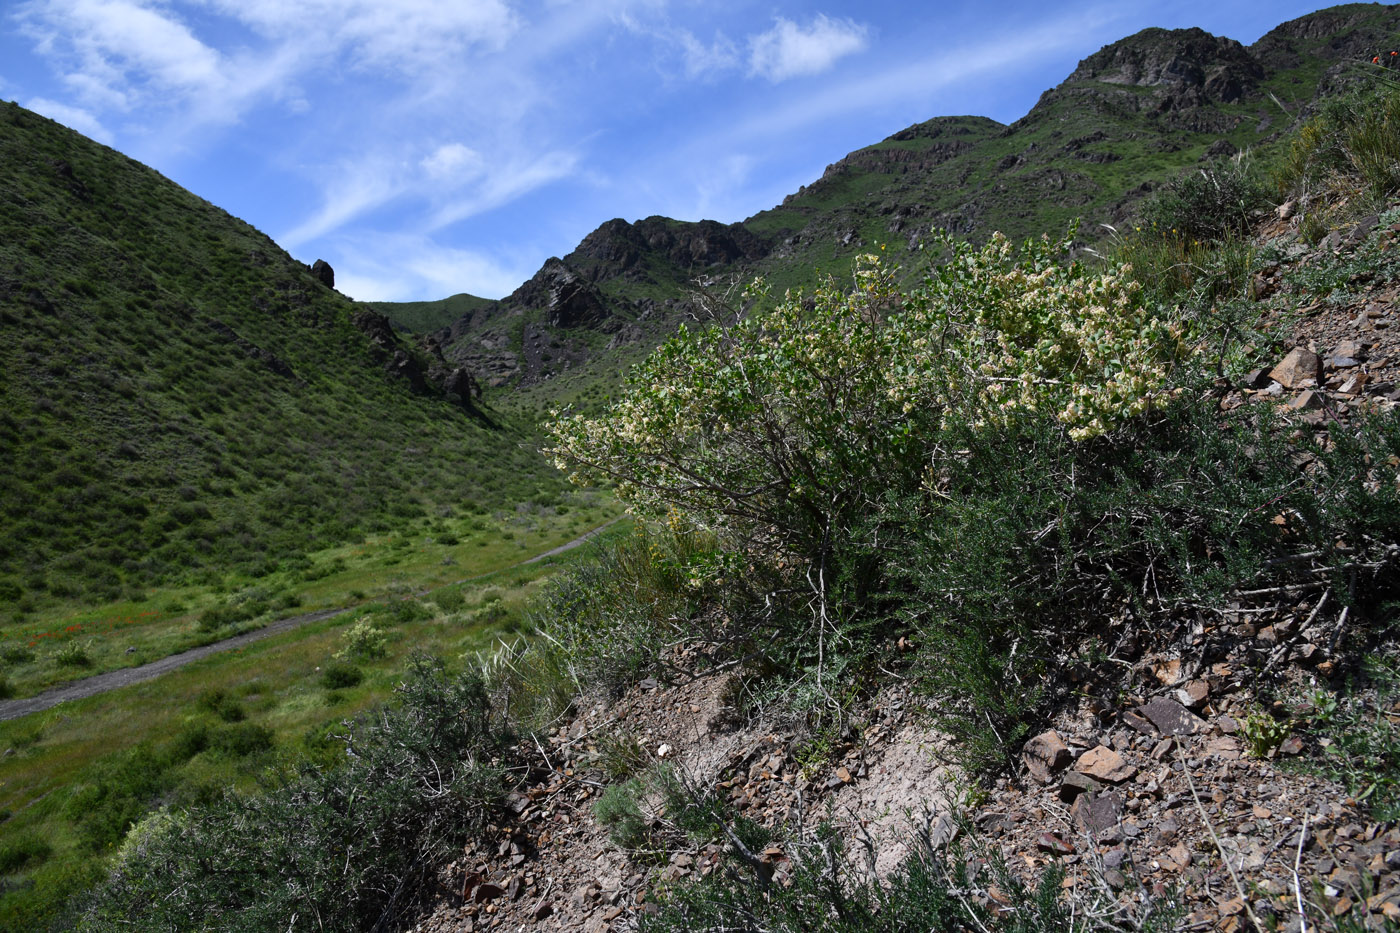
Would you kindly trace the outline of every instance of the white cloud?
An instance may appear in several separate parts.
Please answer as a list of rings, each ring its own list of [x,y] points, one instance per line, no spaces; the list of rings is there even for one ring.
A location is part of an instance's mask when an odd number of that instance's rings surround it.
[[[158,91],[199,92],[217,91],[227,86],[220,54],[197,39],[186,26],[165,12],[127,0],[44,0],[24,5],[18,13],[21,28],[35,38],[40,50],[69,63],[65,80],[88,101],[105,106],[128,104],[129,85],[147,85]]]
[[[536,189],[571,176],[577,168],[579,158],[571,153],[558,151],[546,154],[532,161],[509,163],[491,170],[467,197],[444,206],[435,213],[427,229],[435,230],[503,205]]]
[[[534,272],[538,259],[522,261],[505,260],[476,251],[443,246],[426,237],[409,234],[369,234],[346,239],[332,244],[338,289],[355,300],[370,301],[434,300],[465,291],[483,297],[498,298],[510,293]]]
[[[429,177],[438,180],[460,182],[479,175],[483,169],[483,159],[479,153],[460,143],[451,143],[440,146],[419,163]]]
[[[33,98],[24,103],[26,108],[44,115],[99,142],[110,145],[113,141],[113,136],[97,119],[94,115],[86,110],[43,98]]]
[[[372,155],[358,161],[342,163],[328,172],[328,180],[322,185],[323,201],[321,208],[294,228],[278,237],[278,242],[290,249],[332,232],[348,221],[388,202],[403,193],[408,183],[403,167],[382,156]]]
[[[320,46],[323,51],[350,52],[359,66],[385,66],[408,72],[438,68],[448,56],[460,54],[466,46],[479,45],[499,49],[519,28],[519,19],[502,0],[454,0],[446,4],[433,0],[199,0],[265,36],[284,43],[292,35],[296,42],[313,49]]]
[[[833,19],[819,13],[810,26],[803,28],[793,21],[778,17],[772,30],[750,37],[750,74],[763,76],[776,83],[794,77],[817,74],[827,70],[841,58],[864,50],[868,44],[868,28],[849,19]]]
[[[296,248],[332,233],[354,219],[395,201],[404,207],[434,205],[424,227],[430,232],[505,204],[540,187],[573,174],[578,157],[566,152],[551,152],[531,161],[509,161],[489,167],[478,153],[461,144],[453,143],[441,146],[416,162],[400,159],[388,153],[373,153],[322,172],[322,205],[312,215],[276,239],[287,248]],[[445,194],[462,188],[463,196],[440,204]]]
[[[722,33],[718,33],[714,41],[708,45],[699,40],[694,34],[687,30],[680,30],[676,35],[676,41],[681,45],[687,77],[693,78],[737,68],[740,60],[738,52],[733,42]]]

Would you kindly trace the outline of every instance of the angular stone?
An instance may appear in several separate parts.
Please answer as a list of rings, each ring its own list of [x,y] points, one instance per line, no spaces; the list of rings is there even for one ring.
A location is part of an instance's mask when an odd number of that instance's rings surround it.
[[[1091,777],[1111,783],[1117,783],[1127,780],[1136,774],[1138,769],[1126,761],[1120,754],[1105,746],[1100,745],[1081,756],[1075,766],[1075,770]]]
[[[1123,713],[1121,717],[1124,724],[1145,735],[1150,735],[1156,732],[1155,726],[1147,719],[1139,713],[1134,710],[1128,710]]]
[[[1291,410],[1300,411],[1317,409],[1322,406],[1322,399],[1319,393],[1309,389],[1303,391],[1287,403]]]
[[[1056,731],[1050,730],[1034,737],[1023,747],[1022,760],[1033,778],[1042,783],[1049,783],[1054,772],[1068,765],[1072,758],[1070,750]]]
[[[1190,852],[1184,844],[1178,843],[1160,858],[1163,866],[1174,871],[1183,871],[1191,865],[1192,859]]]
[[[1204,749],[1205,753],[1213,757],[1225,760],[1238,760],[1242,753],[1242,746],[1238,739],[1228,735],[1213,737],[1207,740]]]
[[[1117,825],[1122,815],[1124,806],[1124,798],[1122,792],[1114,791],[1102,795],[1087,793],[1077,798],[1071,810],[1071,816],[1079,827],[1087,832],[1102,833]]]
[[[1204,725],[1203,721],[1177,701],[1164,697],[1157,697],[1136,710],[1148,719],[1165,735],[1171,736],[1192,734],[1201,730]]]
[[[1060,799],[1067,801],[1086,792],[1092,793],[1101,790],[1103,785],[1092,777],[1077,771],[1067,771],[1063,777],[1059,791]]]
[[[1194,709],[1204,704],[1209,695],[1209,686],[1206,681],[1198,679],[1189,682],[1176,691],[1176,697],[1184,706]]]
[[[1363,373],[1359,373],[1351,376],[1341,383],[1338,390],[1340,393],[1348,395],[1359,395],[1363,393],[1369,380],[1368,374]]]
[[[1362,342],[1354,340],[1344,340],[1332,349],[1332,358],[1349,358],[1364,362],[1368,356],[1368,345]]]
[[[1311,379],[1311,385],[1320,382],[1322,374],[1321,360],[1318,355],[1303,347],[1295,347],[1269,373],[1270,378],[1289,389],[1300,388]]]
[[[1241,387],[1246,389],[1257,390],[1266,388],[1272,381],[1267,372],[1262,369],[1257,369],[1248,373],[1243,379],[1241,383]]]
[[[1075,850],[1074,846],[1057,833],[1051,832],[1046,832],[1039,835],[1035,843],[1040,851],[1059,856],[1074,854]]]

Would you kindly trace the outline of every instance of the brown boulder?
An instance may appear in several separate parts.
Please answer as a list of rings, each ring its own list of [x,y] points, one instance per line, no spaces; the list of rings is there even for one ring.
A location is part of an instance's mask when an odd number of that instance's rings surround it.
[[[1275,381],[1290,389],[1299,388],[1311,381],[1315,386],[1321,379],[1322,371],[1321,360],[1318,355],[1303,347],[1294,347],[1285,358],[1270,371],[1269,376]]]
[[[1138,769],[1129,763],[1117,752],[1105,746],[1100,745],[1081,756],[1075,766],[1075,771],[1109,783],[1117,783],[1127,780],[1135,775]]]
[[[1022,759],[1031,775],[1041,783],[1048,783],[1053,773],[1068,765],[1072,757],[1069,749],[1057,732],[1051,730],[1038,735],[1027,742],[1023,748]]]

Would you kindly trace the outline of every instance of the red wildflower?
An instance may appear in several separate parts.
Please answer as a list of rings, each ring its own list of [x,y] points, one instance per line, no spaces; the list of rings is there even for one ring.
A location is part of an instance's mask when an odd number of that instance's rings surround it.
[[[1378,64],[1380,60],[1378,56],[1374,56],[1372,60],[1373,63]]]

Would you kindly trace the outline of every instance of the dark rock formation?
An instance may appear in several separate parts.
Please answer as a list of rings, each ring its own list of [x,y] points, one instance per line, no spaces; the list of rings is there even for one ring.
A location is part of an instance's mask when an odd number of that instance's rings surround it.
[[[406,380],[415,394],[426,394],[428,390],[428,384],[419,362],[403,349],[396,349],[391,360],[386,366],[386,370],[393,376]]]
[[[1237,41],[1212,35],[1200,29],[1170,30],[1151,28],[1107,46],[1081,62],[1068,81],[1092,81],[1141,87],[1156,87],[1173,92],[1167,96],[1181,96],[1185,91],[1198,89],[1205,99],[1226,102],[1234,101],[1253,88],[1264,74],[1263,65]]]
[[[474,400],[480,399],[482,391],[479,383],[466,368],[459,367],[452,370],[444,381],[443,387],[447,393],[458,395],[464,403],[470,404]]]
[[[319,258],[311,267],[312,274],[316,279],[329,288],[334,288],[334,272],[330,264]]]
[[[429,391],[429,383],[423,367],[416,357],[401,346],[389,319],[381,313],[367,310],[354,315],[352,322],[370,339],[372,356],[377,360],[384,363],[386,372],[395,377],[406,380],[414,392],[422,394]]]
[[[566,328],[600,323],[609,313],[603,298],[591,284],[577,271],[557,258],[550,258],[537,274],[502,303],[507,306],[546,310],[550,326]]]

